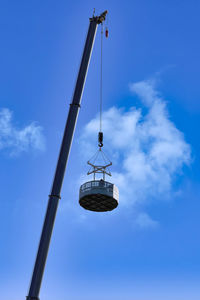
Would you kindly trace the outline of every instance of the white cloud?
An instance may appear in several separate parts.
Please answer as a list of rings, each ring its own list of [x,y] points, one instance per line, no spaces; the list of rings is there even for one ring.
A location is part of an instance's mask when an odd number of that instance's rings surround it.
[[[141,229],[150,228],[156,228],[158,226],[158,222],[151,219],[148,214],[147,214],[143,212],[144,213],[139,213],[136,218],[135,221],[135,225],[139,226]]]
[[[156,91],[154,87],[155,83],[155,80],[151,79],[153,80],[143,81],[142,81],[132,84],[130,84],[130,90],[135,93],[138,94],[141,100],[145,105],[150,106],[157,100],[159,100],[159,96],[157,90]]]
[[[21,129],[16,128],[12,123],[12,113],[8,108],[4,108],[0,110],[0,150],[7,149],[10,155],[13,156],[19,155],[22,152],[26,152],[30,150],[35,150],[44,151],[45,147],[44,137],[42,133],[42,127],[33,122],[27,126]]]
[[[191,159],[190,150],[190,146],[185,142],[183,134],[176,127],[174,123],[170,120],[165,101],[161,97],[155,88],[155,82],[151,80],[139,82],[130,85],[131,92],[138,96],[144,105],[149,109],[145,115],[140,108],[131,107],[127,112],[125,109],[113,107],[103,113],[103,129],[106,150],[112,158],[113,162],[112,182],[116,183],[120,192],[120,204],[133,207],[154,200],[159,200],[171,196],[173,191],[173,184],[175,177],[181,170],[184,164],[189,164]],[[83,147],[87,155],[93,154],[96,143],[97,135],[99,124],[98,117],[89,122],[85,127],[82,137]],[[150,224],[153,220],[148,219],[148,215],[144,214],[138,219],[138,223],[145,222]]]

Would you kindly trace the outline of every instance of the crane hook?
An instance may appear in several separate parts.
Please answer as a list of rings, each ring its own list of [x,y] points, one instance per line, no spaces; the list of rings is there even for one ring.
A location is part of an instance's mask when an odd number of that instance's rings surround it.
[[[98,135],[98,145],[100,148],[103,147],[103,132],[99,132]]]

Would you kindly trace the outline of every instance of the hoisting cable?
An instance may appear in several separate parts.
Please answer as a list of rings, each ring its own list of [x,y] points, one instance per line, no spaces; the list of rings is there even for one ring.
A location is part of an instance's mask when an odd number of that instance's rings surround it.
[[[87,174],[87,175],[94,174],[94,180],[96,180],[95,178],[95,174],[98,173],[103,173],[103,180],[105,180],[105,174],[111,176],[111,172],[110,172],[109,168],[112,164],[112,163],[102,149],[103,145],[103,139],[102,122],[102,118],[103,112],[102,114],[103,100],[103,42],[104,26],[102,21],[101,26],[101,31],[100,52],[100,91],[99,118],[99,124],[98,141],[98,145],[99,149],[97,151],[89,161],[87,162],[90,166],[90,168]],[[106,25],[105,33],[105,37],[108,38],[108,29]]]
[[[102,102],[103,94],[102,96],[103,84],[103,22],[101,25],[101,54],[100,71],[100,130],[98,136],[98,143],[99,141],[98,146],[101,148],[99,149],[100,151],[102,146],[103,148],[103,140],[102,123]]]

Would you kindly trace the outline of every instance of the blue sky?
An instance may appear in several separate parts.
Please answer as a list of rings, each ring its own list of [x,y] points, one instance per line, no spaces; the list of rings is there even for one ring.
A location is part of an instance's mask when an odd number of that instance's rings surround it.
[[[70,2],[62,1],[2,1],[0,7],[0,35],[1,39],[0,56],[0,164],[1,168],[0,253],[0,300],[11,300],[25,299],[29,284],[38,243],[63,131],[74,86],[90,17],[95,6],[97,14],[108,9],[109,39],[104,41],[103,70],[103,128],[105,136],[105,151],[113,162],[111,181],[117,184],[120,194],[119,207],[111,213],[99,214],[84,211],[78,204],[79,185],[86,179],[87,161],[96,150],[96,141],[98,125],[100,57],[100,28],[98,29],[83,96],[81,109],[64,182],[40,296],[41,300],[66,299],[76,300],[80,299],[169,300],[200,300],[200,242],[199,238],[200,182],[199,168],[200,154],[199,137],[200,93],[199,86],[200,54],[199,29],[199,1],[95,1],[76,1]]]

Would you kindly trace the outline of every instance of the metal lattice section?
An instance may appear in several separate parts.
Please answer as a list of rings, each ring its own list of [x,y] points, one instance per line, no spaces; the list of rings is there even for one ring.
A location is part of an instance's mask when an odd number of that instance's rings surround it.
[[[118,201],[113,198],[106,195],[100,194],[92,194],[84,197],[79,200],[80,205],[84,208],[91,211],[101,212],[110,211],[114,209],[118,206]]]

